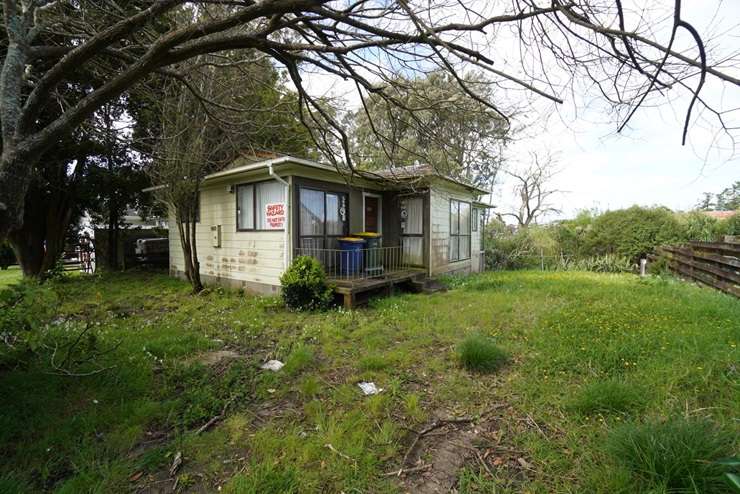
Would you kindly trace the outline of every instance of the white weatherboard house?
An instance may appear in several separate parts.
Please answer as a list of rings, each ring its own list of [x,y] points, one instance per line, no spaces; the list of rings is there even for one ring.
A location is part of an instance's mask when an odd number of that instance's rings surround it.
[[[458,180],[436,174],[431,167],[417,165],[378,172],[373,176],[349,176],[328,165],[288,156],[259,160],[242,158],[227,169],[207,176],[201,187],[197,244],[202,278],[205,283],[216,283],[260,293],[275,293],[279,291],[281,275],[296,255],[311,255],[320,260],[349,306],[358,293],[451,272],[479,272],[484,264],[481,244],[484,204],[478,202],[485,190]],[[340,250],[340,239],[359,232],[369,232],[381,235],[380,243],[353,255]],[[177,228],[170,227],[170,272],[176,276],[183,276],[184,263]]]

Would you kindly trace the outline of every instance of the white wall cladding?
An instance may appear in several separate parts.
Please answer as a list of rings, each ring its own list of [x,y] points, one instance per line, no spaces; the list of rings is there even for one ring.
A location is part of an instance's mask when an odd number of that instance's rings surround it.
[[[431,246],[431,259],[432,267],[431,271],[433,275],[455,272],[470,272],[472,261],[468,259],[454,262],[449,262],[450,218],[450,198],[472,203],[473,199],[470,193],[445,184],[438,183],[431,188],[431,232],[430,236]],[[471,238],[472,249],[475,250],[477,245],[474,238]]]
[[[200,198],[200,220],[196,228],[198,256],[201,266],[200,273],[208,277],[241,281],[247,289],[253,283],[278,286],[280,277],[284,268],[284,234],[283,230],[273,231],[236,231],[236,202],[235,193],[228,192],[226,184],[202,187]],[[175,221],[171,221],[170,236],[170,269],[174,272],[184,272],[184,260]],[[221,225],[221,248],[214,248],[212,244],[211,226]]]

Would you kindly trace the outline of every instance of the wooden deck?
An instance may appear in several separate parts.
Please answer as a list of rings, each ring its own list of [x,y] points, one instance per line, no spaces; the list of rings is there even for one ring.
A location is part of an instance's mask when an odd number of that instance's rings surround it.
[[[336,287],[335,292],[343,297],[343,304],[345,308],[351,308],[366,303],[370,295],[377,293],[390,293],[392,289],[395,285],[422,279],[426,277],[426,270],[422,269],[404,269],[383,274],[385,275],[370,278],[354,279],[330,278],[330,280]]]

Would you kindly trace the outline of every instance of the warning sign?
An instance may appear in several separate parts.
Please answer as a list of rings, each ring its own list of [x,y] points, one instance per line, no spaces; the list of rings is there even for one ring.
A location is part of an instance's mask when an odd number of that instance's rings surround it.
[[[285,207],[284,203],[269,203],[265,205],[265,225],[267,229],[283,229],[285,224]]]

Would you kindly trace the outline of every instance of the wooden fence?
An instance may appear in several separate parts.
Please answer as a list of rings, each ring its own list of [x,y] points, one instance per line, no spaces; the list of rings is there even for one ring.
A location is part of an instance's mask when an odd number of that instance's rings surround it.
[[[667,260],[669,269],[677,275],[709,286],[740,298],[740,242],[692,242],[679,246],[665,246],[658,249],[658,254]]]

